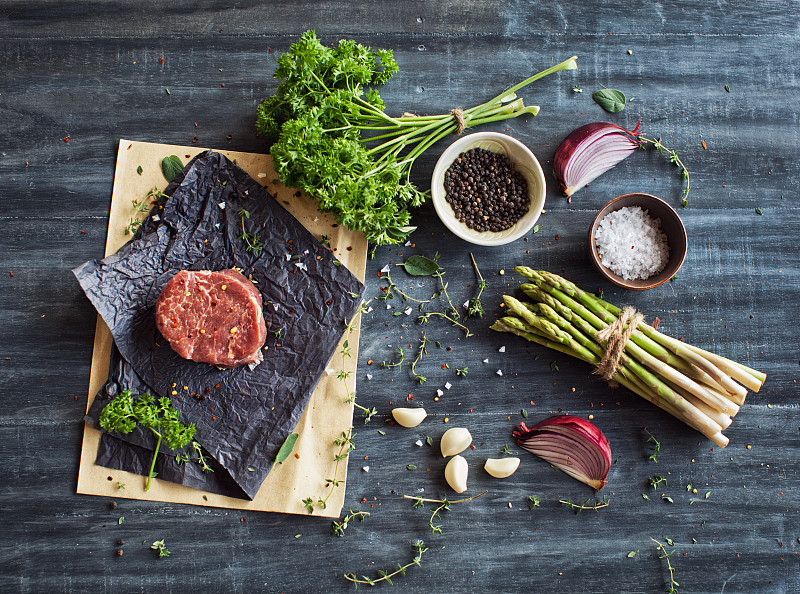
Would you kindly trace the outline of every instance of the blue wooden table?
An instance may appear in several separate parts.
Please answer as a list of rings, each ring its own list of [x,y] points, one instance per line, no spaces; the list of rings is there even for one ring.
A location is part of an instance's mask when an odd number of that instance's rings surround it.
[[[799,159],[800,133],[800,3],[608,2],[292,2],[52,2],[11,0],[0,6],[0,263],[0,391],[5,412],[0,418],[3,482],[0,491],[0,591],[187,591],[266,592],[349,591],[344,572],[370,575],[410,562],[416,539],[429,546],[420,563],[394,582],[405,592],[662,592],[669,573],[651,538],[666,543],[680,592],[797,592],[800,588],[798,377],[800,373]],[[371,513],[364,522],[351,522],[341,539],[331,533],[331,520],[77,496],[75,486],[96,315],[69,270],[103,253],[118,138],[255,151],[268,150],[253,128],[256,104],[274,91],[276,58],[309,27],[328,44],[344,37],[393,50],[401,70],[381,92],[389,112],[439,113],[479,103],[535,72],[577,54],[579,68],[538,82],[522,92],[527,103],[541,105],[539,116],[483,127],[512,135],[533,149],[548,176],[547,204],[537,231],[503,248],[472,247],[448,233],[429,205],[416,212],[411,246],[379,247],[367,267],[367,298],[382,295],[380,270],[413,254],[439,255],[455,304],[472,297],[477,283],[468,255],[472,251],[487,281],[485,318],[472,324],[473,337],[435,320],[419,327],[397,299],[363,317],[358,378],[359,402],[380,413],[366,426],[356,416],[356,448],[350,459],[345,508]],[[633,394],[601,384],[584,364],[490,329],[503,295],[518,287],[517,263],[554,271],[618,304],[633,304],[673,336],[760,369],[769,377],[761,392],[751,395],[727,432],[732,443],[723,450]],[[655,193],[680,209],[681,180],[674,166],[653,151],[635,154],[566,202],[549,176],[554,151],[562,139],[579,124],[605,120],[644,130],[680,152],[693,180],[688,207],[679,210],[689,235],[689,253],[677,280],[638,294],[604,283],[586,256],[586,232],[596,211],[611,198],[630,192]],[[483,459],[498,456],[525,408],[530,422],[560,411],[593,418],[611,440],[614,462],[605,490],[610,506],[575,516],[558,500],[595,498],[593,492],[525,452],[519,472],[501,482],[482,472]],[[448,491],[438,450],[415,442],[438,438],[450,426],[467,426],[475,437],[468,494],[489,493],[440,514],[441,534],[431,534],[429,510],[413,509],[404,494],[437,498]],[[384,368],[379,362],[396,360],[397,345],[415,353],[423,334],[444,348],[431,347],[416,368],[428,381],[415,382],[408,365]],[[410,397],[431,416],[412,431],[385,424],[391,409]],[[623,112],[607,115],[590,97],[602,87],[620,89],[630,100]],[[425,190],[444,140],[416,162],[412,178]],[[435,285],[395,273],[395,281],[416,296],[434,292]],[[662,443],[658,463],[650,462],[645,426]],[[159,560],[148,544],[165,538],[172,556]],[[655,491],[647,483],[653,474],[668,480]],[[540,507],[529,509],[529,496],[540,497]]]

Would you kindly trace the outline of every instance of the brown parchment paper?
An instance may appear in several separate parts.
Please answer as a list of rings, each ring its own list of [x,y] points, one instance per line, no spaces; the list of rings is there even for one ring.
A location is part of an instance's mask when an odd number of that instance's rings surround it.
[[[85,494],[251,510],[303,514],[307,513],[301,500],[311,496],[315,500],[328,494],[325,478],[334,477],[334,457],[339,449],[332,442],[352,424],[353,404],[344,402],[347,396],[343,383],[337,376],[343,365],[353,379],[349,388],[355,390],[357,356],[342,360],[340,344],[328,366],[295,430],[299,435],[293,454],[270,472],[253,501],[226,497],[155,479],[148,491],[144,491],[145,477],[96,465],[95,461],[101,432],[85,424],[76,492]],[[105,255],[113,254],[132,237],[123,233],[131,218],[137,217],[132,201],[143,198],[153,186],[163,190],[168,184],[161,171],[161,159],[172,154],[179,156],[184,164],[206,148],[138,142],[120,139],[113,188]],[[315,200],[279,185],[269,155],[238,152],[214,149],[234,161],[260,183],[317,238],[326,235],[339,261],[364,283],[368,245],[362,233],[336,226],[332,215],[319,213]],[[96,394],[107,378],[112,342],[111,333],[98,315],[91,367],[87,411]],[[338,517],[343,506],[346,481],[347,463],[345,459],[340,463],[337,477],[343,482],[331,492],[326,509],[315,508],[314,516]],[[351,352],[358,353],[360,321],[357,317],[355,328],[348,338]]]

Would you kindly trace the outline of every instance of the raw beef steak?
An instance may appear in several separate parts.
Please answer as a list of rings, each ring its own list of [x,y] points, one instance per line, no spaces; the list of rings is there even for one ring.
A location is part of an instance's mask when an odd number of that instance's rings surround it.
[[[248,364],[257,364],[263,360],[261,348],[266,340],[266,327],[262,310],[262,296],[253,284],[238,271],[228,269],[220,271],[180,271],[166,284],[156,303],[156,326],[177,353],[184,358],[225,368],[233,368]]]

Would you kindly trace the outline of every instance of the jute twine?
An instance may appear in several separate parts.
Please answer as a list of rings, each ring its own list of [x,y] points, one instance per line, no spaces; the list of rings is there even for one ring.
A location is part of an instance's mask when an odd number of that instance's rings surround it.
[[[453,132],[457,135],[461,135],[467,127],[467,123],[462,110],[458,108],[451,110],[450,112],[456,122],[457,128],[455,132]],[[416,117],[414,113],[406,112],[401,117]]]
[[[457,126],[455,133],[457,135],[461,135],[466,127],[466,122],[462,109],[456,108],[450,112],[453,116],[456,122]]]
[[[640,322],[644,320],[643,315],[630,306],[626,306],[622,311],[619,318],[612,324],[597,333],[598,339],[607,341],[604,355],[594,372],[610,383],[613,375],[617,372],[620,360],[627,342]]]

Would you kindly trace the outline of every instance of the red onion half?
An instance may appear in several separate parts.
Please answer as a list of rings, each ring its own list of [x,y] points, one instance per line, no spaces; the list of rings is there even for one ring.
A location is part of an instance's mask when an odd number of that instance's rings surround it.
[[[605,484],[611,463],[611,453],[609,441],[598,427],[586,419],[569,415],[558,415],[549,418],[528,429],[523,422],[513,431],[512,436],[516,439],[519,446],[550,463],[569,475],[597,490],[601,489]]]
[[[641,143],[637,134],[639,123],[633,131],[628,131],[614,124],[606,122],[599,122],[584,125],[570,133],[557,149],[554,159],[554,167],[556,175],[566,196],[570,197],[579,189],[613,167],[637,149]]]

